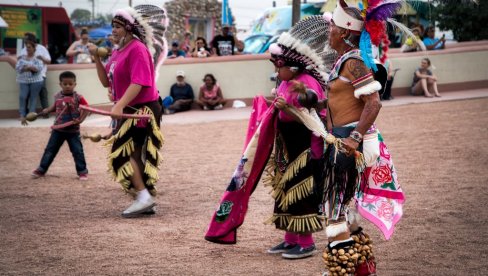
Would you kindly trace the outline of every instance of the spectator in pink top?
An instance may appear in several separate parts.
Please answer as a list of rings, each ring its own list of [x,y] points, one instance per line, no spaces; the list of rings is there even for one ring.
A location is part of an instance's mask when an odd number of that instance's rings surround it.
[[[223,97],[222,91],[215,78],[212,74],[206,74],[203,80],[204,84],[200,88],[199,94],[197,102],[203,110],[218,110],[222,109],[226,102],[226,101]]]
[[[132,217],[139,216],[154,212],[155,202],[153,198],[156,194],[155,185],[158,179],[158,166],[162,160],[158,150],[162,145],[163,139],[159,128],[162,112],[159,94],[155,83],[158,67],[166,57],[167,45],[159,43],[160,38],[150,39],[152,37],[160,35],[159,30],[163,30],[167,27],[166,12],[162,9],[152,5],[143,5],[116,11],[112,21],[112,31],[114,43],[118,45],[105,66],[98,55],[98,47],[90,47],[91,54],[95,56],[95,60],[98,76],[103,86],[109,87],[115,103],[111,110],[112,116],[116,121],[112,132],[113,136],[109,141],[113,146],[109,155],[109,170],[125,191],[136,194],[135,200],[132,205],[122,212],[122,217]],[[150,115],[151,120],[122,119],[121,115],[129,113]],[[157,28],[158,33],[152,31]]]

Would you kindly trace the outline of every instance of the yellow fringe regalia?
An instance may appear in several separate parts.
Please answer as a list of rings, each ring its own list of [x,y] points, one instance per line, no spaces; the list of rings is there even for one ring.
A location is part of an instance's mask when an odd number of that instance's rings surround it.
[[[278,120],[278,130],[275,140],[274,151],[265,170],[266,175],[263,180],[265,184],[272,187],[271,195],[275,200],[274,215],[266,222],[275,224],[276,228],[295,233],[310,233],[322,230],[322,226],[318,215],[320,198],[316,185],[319,181],[318,176],[314,176],[314,171],[320,172],[319,164],[320,160],[312,160],[310,147],[311,133],[303,124],[295,122],[282,122]]]
[[[151,116],[151,120],[132,119],[134,118],[118,120],[117,124],[118,126],[116,133],[107,141],[106,145],[112,149],[108,157],[108,164],[109,170],[116,181],[120,183],[125,192],[131,192],[133,185],[130,179],[134,172],[130,159],[131,155],[137,150],[141,150],[141,155],[143,178],[145,185],[151,195],[156,196],[155,184],[159,178],[158,171],[162,158],[158,150],[162,147],[164,139],[159,127],[160,123],[161,113],[160,104],[156,102],[143,105],[139,108],[133,109],[131,113]],[[124,109],[124,112],[130,112],[130,109]]]

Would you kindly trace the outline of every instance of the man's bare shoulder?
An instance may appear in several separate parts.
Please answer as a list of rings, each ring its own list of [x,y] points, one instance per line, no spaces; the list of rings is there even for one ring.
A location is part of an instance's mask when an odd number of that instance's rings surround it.
[[[370,71],[366,66],[363,61],[360,60],[355,58],[350,58],[352,59],[348,59],[345,63],[344,70],[342,70],[342,73],[352,81],[353,81],[366,75],[370,73]]]

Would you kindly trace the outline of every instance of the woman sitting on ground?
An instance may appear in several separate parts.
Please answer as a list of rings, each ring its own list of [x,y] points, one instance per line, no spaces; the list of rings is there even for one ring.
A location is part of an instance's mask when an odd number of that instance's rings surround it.
[[[212,74],[206,74],[203,80],[204,84],[200,87],[199,94],[197,102],[203,110],[218,110],[222,109],[226,102],[226,100],[224,100],[222,92],[215,78]]]
[[[421,66],[415,71],[411,91],[411,95],[422,95],[422,94],[426,97],[434,97],[432,93],[437,97],[441,97],[438,91],[437,84],[437,78],[432,72],[429,68],[430,68],[431,64],[430,60],[428,58],[424,58],[421,62]]]

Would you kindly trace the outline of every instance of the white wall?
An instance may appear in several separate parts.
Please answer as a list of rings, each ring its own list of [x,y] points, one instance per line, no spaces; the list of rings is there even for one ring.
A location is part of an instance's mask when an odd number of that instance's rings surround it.
[[[213,73],[221,86],[225,97],[231,99],[251,98],[260,93],[269,96],[274,84],[269,79],[274,69],[269,60],[269,55],[222,57],[199,59],[191,59],[168,60],[161,68],[157,85],[163,97],[169,94],[169,88],[174,83],[176,70],[185,70],[187,77],[187,82],[191,84],[196,95],[205,73]],[[451,49],[427,52],[402,54],[393,52],[390,56],[393,68],[402,68],[396,75],[393,88],[410,87],[414,70],[420,65],[420,60],[425,56],[429,57],[436,68],[434,72],[438,77],[440,84],[488,81],[488,71],[486,67],[488,63],[488,41],[474,43],[467,43],[464,48],[462,42]],[[47,83],[50,103],[55,92],[60,91],[58,77],[61,72],[67,70],[73,71],[77,76],[77,91],[84,95],[91,104],[108,103],[107,90],[102,87],[98,79],[94,65],[49,65]],[[0,57],[0,111],[18,110],[18,86],[15,80],[15,69],[11,66],[15,63],[15,59],[8,57]]]

